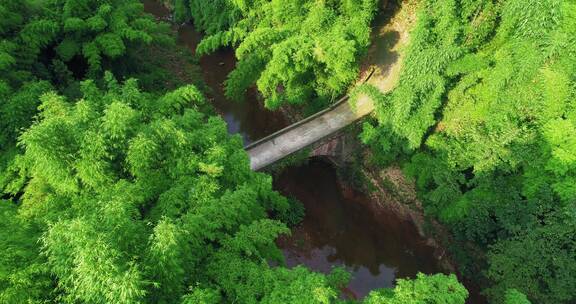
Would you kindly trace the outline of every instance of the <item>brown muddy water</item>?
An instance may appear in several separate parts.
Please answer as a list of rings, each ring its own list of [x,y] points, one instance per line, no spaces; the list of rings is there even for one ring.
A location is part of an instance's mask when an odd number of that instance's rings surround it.
[[[261,98],[255,88],[251,88],[246,92],[245,101],[232,101],[225,98],[224,83],[228,74],[234,69],[236,61],[233,49],[223,49],[200,58],[200,65],[204,82],[211,89],[207,94],[216,110],[227,123],[229,134],[241,134],[245,145],[275,132],[287,126],[288,122],[280,113],[268,110],[264,107]],[[192,24],[186,23],[177,26],[178,44],[187,47],[194,55],[196,47],[202,38],[201,34],[195,30]],[[170,11],[156,0],[143,0],[145,11],[163,20],[171,20]]]
[[[345,292],[350,298],[362,298],[372,289],[394,286],[395,280],[399,278],[413,278],[417,272],[435,273],[440,271],[433,253],[433,249],[425,244],[425,240],[418,233],[413,223],[401,220],[392,212],[382,208],[376,208],[376,203],[365,194],[344,187],[339,183],[335,168],[331,165],[316,158],[305,165],[286,169],[279,175],[274,184],[275,189],[287,196],[296,198],[306,207],[306,215],[302,223],[297,227],[293,228],[291,236],[279,239],[278,244],[285,254],[287,266],[291,267],[302,264],[316,271],[329,272],[332,267],[343,266],[352,273],[352,279]],[[223,84],[228,74],[235,66],[234,50],[226,49],[201,58],[200,63],[204,80],[211,90],[209,94],[215,108],[228,124],[229,133],[242,135],[246,144],[286,127],[287,122],[280,113],[266,110],[263,106],[255,89],[249,90],[244,103],[231,102],[225,98]],[[202,36],[189,24],[184,24],[177,27],[179,43],[188,47],[192,53]],[[153,0],[144,0],[145,10],[160,19],[170,19],[169,12],[165,7]]]
[[[376,203],[369,199],[365,194],[340,184],[333,166],[319,159],[313,159],[306,165],[286,169],[275,181],[275,187],[284,195],[294,197],[303,203],[306,209],[306,215],[301,225],[292,229],[292,235],[288,238],[281,238],[278,243],[285,253],[287,266],[305,265],[314,270],[327,273],[334,266],[343,266],[352,273],[352,279],[346,291],[348,295],[354,298],[361,298],[374,288],[393,287],[397,278],[413,278],[419,272],[430,274],[440,271],[433,253],[433,249],[425,244],[425,240],[419,236],[415,226],[411,222],[405,221],[386,209],[376,207]]]

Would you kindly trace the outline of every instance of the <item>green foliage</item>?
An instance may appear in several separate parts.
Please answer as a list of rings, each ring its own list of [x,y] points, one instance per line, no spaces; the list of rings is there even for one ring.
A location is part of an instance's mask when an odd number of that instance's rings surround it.
[[[402,70],[399,81],[400,85],[388,96],[376,104],[376,115],[381,126],[384,134],[388,133],[405,141],[404,148],[413,149],[420,147],[424,136],[436,121],[435,113],[442,105],[442,101],[446,88],[445,72],[448,65],[463,54],[464,48],[458,43],[462,38],[462,26],[457,14],[457,2],[452,0],[439,2],[425,1],[418,16],[419,20],[415,27],[411,32],[412,42],[406,51],[405,64]]]
[[[160,84],[162,74],[144,64],[134,64],[134,61],[144,56],[146,48],[155,45],[167,45],[174,40],[168,35],[169,30],[167,25],[157,23],[149,16],[143,13],[143,6],[138,0],[97,2],[84,0],[48,1],[22,1],[0,0],[0,69],[0,155],[0,190],[9,191],[13,189],[4,189],[9,182],[14,160],[16,139],[23,130],[30,126],[39,106],[39,96],[51,90],[57,90],[70,97],[80,96],[79,81],[88,76],[100,81],[104,70],[109,70],[120,78],[145,72],[150,73],[145,84],[150,87]]]
[[[371,146],[374,150],[378,152],[373,155],[373,160],[377,163],[382,165],[387,164],[395,160],[409,150],[406,150],[406,141],[394,135],[392,128],[390,123],[386,123],[381,120],[370,120],[363,123],[360,137],[361,143]],[[366,96],[371,99],[377,105],[387,104],[391,96],[381,93],[375,86],[368,84],[363,84],[356,87],[352,90],[350,96],[353,107],[360,96]],[[379,113],[379,108],[375,109]]]
[[[415,280],[411,280],[401,279],[397,281],[397,285],[392,289],[384,289],[373,291],[367,296],[363,303],[368,304],[417,304],[421,303],[440,304],[464,304],[468,296],[468,292],[458,281],[454,275],[447,276],[442,274],[438,274],[429,276],[419,273]]]
[[[239,136],[229,137],[223,120],[203,114],[206,99],[194,86],[187,86],[158,97],[140,91],[133,79],[120,84],[108,73],[106,90],[100,90],[92,80],[81,83],[82,99],[72,102],[53,92],[42,95],[38,120],[20,136],[20,144],[26,152],[18,158],[18,173],[28,182],[16,184],[14,191],[23,194],[18,205],[3,200],[0,206],[1,227],[0,244],[10,249],[0,253],[0,299],[5,302],[118,303],[214,303],[239,301],[243,303],[334,303],[339,295],[339,288],[349,280],[349,274],[338,269],[328,276],[300,268],[271,267],[269,262],[282,265],[284,256],[274,243],[278,235],[290,232],[282,222],[266,218],[270,215],[293,220],[300,216],[301,205],[293,204],[272,189],[271,178],[251,171]]]
[[[83,0],[47,1],[40,4],[28,0],[17,3],[13,1],[0,1],[0,12],[10,11],[10,16],[5,19],[7,31],[1,33],[3,47],[0,48],[0,67],[13,66],[8,75],[2,75],[9,81],[14,83],[30,80],[29,76],[45,77],[44,71],[50,71],[49,65],[54,59],[66,63],[68,69],[81,78],[86,73],[93,76],[99,75],[104,69],[114,69],[130,56],[134,56],[143,46],[150,45],[154,40],[165,42],[169,39],[166,26],[155,23],[152,18],[144,14],[142,5],[137,1],[110,1],[99,3]]]
[[[280,220],[288,225],[288,227],[293,227],[301,223],[304,218],[305,214],[305,208],[303,204],[299,201],[293,198],[288,199],[289,207],[286,211],[283,211],[275,216]]]
[[[273,257],[278,261],[283,259],[283,255],[275,246],[274,241],[279,233],[289,233],[288,229],[270,220],[263,220],[246,227],[241,227],[238,233],[232,238],[225,241],[223,245],[225,249],[216,254],[214,259],[208,267],[211,276],[217,278],[218,284],[230,293],[231,297],[242,303],[330,303],[339,296],[335,286],[330,286],[327,278],[323,275],[313,273],[302,267],[297,267],[289,270],[285,268],[270,268],[261,254],[266,252],[268,256]]]
[[[198,53],[205,54],[224,46],[236,46],[236,56],[239,61],[235,70],[230,74],[226,83],[226,95],[234,99],[241,99],[248,87],[256,83],[265,100],[266,107],[276,108],[284,104],[304,104],[313,100],[326,103],[344,92],[348,85],[357,78],[359,57],[364,54],[369,43],[370,23],[375,11],[377,1],[371,0],[337,1],[312,1],[292,0],[288,1],[272,0],[241,1],[223,0],[207,2],[200,0],[190,0],[190,8],[195,25],[205,31],[208,35],[198,46]]]
[[[496,298],[503,294],[503,290],[514,288],[520,290],[537,303],[561,303],[571,301],[574,297],[574,291],[576,287],[576,283],[573,279],[576,274],[576,245],[573,239],[576,225],[574,214],[574,205],[558,214],[554,214],[545,219],[546,225],[541,225],[518,236],[498,243],[490,249],[488,260],[490,264],[487,275],[499,284],[490,289],[490,293]],[[506,298],[512,297],[507,291]]]
[[[524,294],[523,294],[515,289],[510,289],[506,291],[505,298],[505,304],[531,304],[531,303]]]
[[[45,294],[49,294],[53,288],[51,279],[49,269],[45,264],[45,259],[40,255],[40,251],[36,244],[37,239],[41,232],[33,225],[22,219],[18,216],[17,206],[9,201],[0,200],[0,245],[4,249],[0,251],[0,303],[25,303],[28,301],[40,300]]]
[[[34,0],[18,1],[0,0],[0,147],[0,187],[13,201],[0,201],[0,267],[0,303],[339,303],[340,290],[350,279],[350,274],[339,267],[326,276],[301,267],[283,268],[283,256],[274,242],[279,235],[290,233],[285,224],[294,225],[303,217],[303,206],[272,190],[271,177],[251,171],[240,138],[228,136],[223,120],[206,114],[210,105],[199,89],[191,84],[160,96],[141,91],[136,80],[116,81],[143,74],[146,84],[154,83],[157,71],[141,61],[151,47],[170,43],[167,26],[158,24],[143,12],[140,1]],[[226,83],[228,96],[240,97],[249,85],[256,83],[271,107],[313,99],[324,103],[342,93],[358,73],[358,60],[369,44],[369,26],[376,4],[375,0],[313,1],[175,0],[176,19],[182,21],[190,17],[209,35],[198,48],[203,53],[224,46],[235,46],[239,64]],[[387,300],[459,304],[468,294],[453,276],[419,276],[415,281],[400,280],[396,290],[372,294],[370,302],[385,294]],[[556,156],[547,166],[551,178],[570,174],[571,157],[563,151],[572,147],[569,137],[564,142],[551,125],[539,152]],[[570,199],[570,185],[552,182],[558,194]],[[440,95],[440,86],[431,89],[419,87],[417,93]],[[456,56],[456,47],[438,61],[441,66]],[[561,43],[547,46],[550,57],[566,45]],[[490,36],[489,25],[470,44]],[[561,300],[566,297],[566,286],[555,286]],[[491,17],[495,7],[487,4],[480,9]],[[493,248],[493,265],[499,265],[498,247]],[[513,278],[508,278],[512,287],[518,285]],[[440,68],[430,73],[436,77]]]
[[[0,145],[5,146],[11,144],[21,131],[29,126],[31,117],[35,115],[39,102],[39,96],[53,88],[48,82],[42,81],[25,83],[18,92],[7,92],[3,97],[2,107],[0,109],[0,116],[2,119],[0,122],[0,127],[2,131],[0,138]]]
[[[539,1],[443,0],[422,2],[409,47],[405,51],[405,57],[398,87],[391,94],[383,95],[373,89],[365,88],[364,93],[375,99],[377,123],[365,124],[362,140],[373,148],[376,160],[384,164],[399,158],[410,159],[404,163],[405,172],[414,179],[427,212],[443,221],[465,246],[459,249],[474,258],[475,265],[488,265],[485,272],[467,273],[477,279],[483,276],[489,288],[487,293],[494,303],[503,303],[506,296],[522,303],[520,292],[536,303],[570,303],[576,299],[574,273],[575,261],[571,228],[574,221],[565,215],[576,199],[574,162],[576,153],[574,103],[576,99],[576,1]],[[470,247],[488,253],[485,259]],[[469,265],[462,265],[466,269],[477,269]]]

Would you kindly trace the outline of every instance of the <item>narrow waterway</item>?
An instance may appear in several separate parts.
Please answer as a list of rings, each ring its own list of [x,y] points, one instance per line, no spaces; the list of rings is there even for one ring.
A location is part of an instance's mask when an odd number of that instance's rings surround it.
[[[417,272],[434,273],[440,271],[433,253],[433,248],[427,246],[412,223],[400,219],[393,213],[381,208],[375,208],[375,203],[366,195],[340,185],[334,168],[330,164],[316,159],[303,166],[288,168],[274,182],[275,189],[287,196],[294,197],[303,203],[306,209],[306,215],[302,223],[293,229],[291,236],[278,240],[278,244],[284,253],[289,267],[303,264],[316,271],[327,272],[334,266],[343,266],[352,273],[352,280],[346,291],[347,296],[353,298],[362,298],[372,289],[394,286],[395,279],[413,277]],[[241,134],[246,143],[256,140],[284,127],[288,123],[279,113],[266,110],[258,100],[258,93],[254,90],[249,90],[245,103],[237,103],[227,100],[224,95],[223,84],[228,73],[234,68],[235,62],[233,49],[219,51],[211,55],[202,57],[200,61],[204,80],[211,90],[209,94],[215,108],[228,124],[229,133]],[[202,36],[189,23],[177,27],[179,43],[189,48],[192,53]],[[165,20],[170,12],[153,0],[144,0],[145,10]]]
[[[223,49],[200,58],[200,65],[204,82],[210,90],[207,94],[216,110],[227,123],[229,134],[240,134],[244,140],[244,144],[248,144],[258,139],[273,133],[287,126],[289,122],[278,112],[270,111],[265,108],[255,88],[251,88],[247,91],[244,102],[230,101],[225,97],[224,84],[228,74],[234,69],[236,62],[233,49]],[[178,43],[188,48],[194,55],[196,47],[202,38],[201,34],[195,30],[192,24],[187,23],[177,26]],[[170,11],[156,0],[144,0],[145,11],[163,20],[170,20]]]
[[[413,224],[398,218],[395,214],[382,208],[376,208],[375,203],[364,194],[340,184],[333,166],[321,160],[313,159],[307,165],[286,169],[275,182],[276,188],[285,195],[295,197],[303,203],[306,209],[306,214],[303,223],[292,230],[292,236],[278,241],[285,254],[288,267],[303,264],[316,271],[327,272],[334,266],[343,266],[351,272],[353,278],[347,290],[356,298],[361,298],[374,288],[393,287],[397,278],[414,277],[418,272],[435,273],[439,271],[433,253],[433,249],[425,244],[425,240],[421,238]]]

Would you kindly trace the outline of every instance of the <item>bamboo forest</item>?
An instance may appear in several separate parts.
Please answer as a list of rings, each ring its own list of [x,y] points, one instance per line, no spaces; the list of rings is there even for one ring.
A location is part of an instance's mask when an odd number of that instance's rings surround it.
[[[0,0],[0,304],[197,304],[235,303],[309,304],[564,304],[576,303],[576,0]]]

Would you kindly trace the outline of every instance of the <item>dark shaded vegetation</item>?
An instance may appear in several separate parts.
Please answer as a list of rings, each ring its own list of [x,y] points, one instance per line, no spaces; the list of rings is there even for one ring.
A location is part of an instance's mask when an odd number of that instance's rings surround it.
[[[0,1],[0,97],[4,101],[0,105],[0,146],[3,152],[0,158],[0,188],[5,187],[8,182],[5,170],[9,166],[14,155],[19,152],[14,150],[17,136],[33,122],[33,118],[39,105],[39,96],[48,91],[56,90],[69,97],[80,97],[80,81],[86,78],[91,78],[98,82],[102,80],[103,71],[108,70],[113,72],[115,76],[121,78],[146,75],[141,81],[142,86],[151,89],[160,87],[167,75],[160,73],[151,65],[146,64],[140,54],[151,45],[164,46],[174,44],[167,25],[159,24],[142,12],[142,4],[137,1],[111,1],[100,3],[89,1],[7,1]]]

